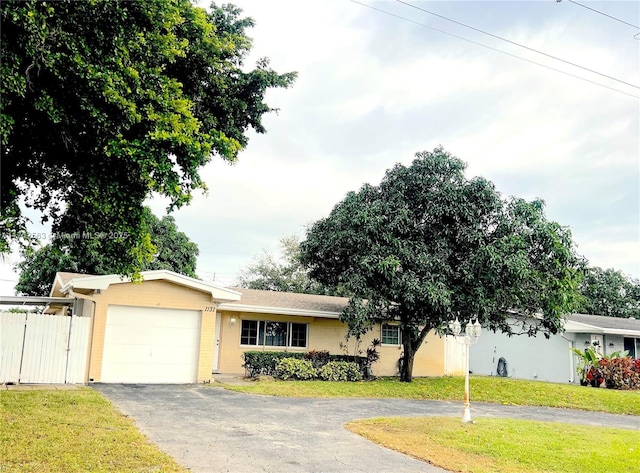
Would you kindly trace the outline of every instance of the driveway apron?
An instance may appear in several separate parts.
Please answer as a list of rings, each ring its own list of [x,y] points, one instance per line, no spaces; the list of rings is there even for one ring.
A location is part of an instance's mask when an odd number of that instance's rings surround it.
[[[166,385],[96,385],[92,387],[102,393],[124,414],[133,418],[141,431],[154,443],[191,471],[204,473],[213,472],[333,472],[340,473],[393,471],[402,472],[445,472],[429,464],[378,446],[344,429],[343,424],[354,419],[388,416],[461,416],[462,403],[389,399],[314,399],[284,398],[236,393],[217,387]],[[475,417],[504,417],[567,422],[598,426],[608,426],[640,430],[640,417],[602,414],[557,409],[505,406],[476,403],[471,406]]]

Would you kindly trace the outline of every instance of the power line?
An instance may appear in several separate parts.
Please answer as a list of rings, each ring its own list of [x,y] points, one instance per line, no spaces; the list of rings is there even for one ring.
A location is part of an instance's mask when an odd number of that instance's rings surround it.
[[[611,15],[588,6],[573,0],[568,0],[569,2],[590,10],[607,17],[614,20],[640,30],[640,26],[635,25],[627,22]],[[559,3],[563,0],[557,0],[558,4]]]
[[[405,17],[389,12],[355,0],[349,0],[352,2],[371,9],[388,15],[437,32],[453,37],[517,59],[575,78],[622,94],[638,99],[640,99],[640,97],[600,83],[591,80],[562,70],[521,57],[475,41],[446,31],[435,28]]]
[[[640,86],[635,85],[625,81],[589,68],[541,51],[535,49],[522,44],[485,31],[439,14],[414,5],[403,0],[396,0],[396,2],[400,3],[429,14],[445,20],[492,37],[509,43],[511,44],[548,57],[587,71],[604,77],[638,89],[640,89]]]

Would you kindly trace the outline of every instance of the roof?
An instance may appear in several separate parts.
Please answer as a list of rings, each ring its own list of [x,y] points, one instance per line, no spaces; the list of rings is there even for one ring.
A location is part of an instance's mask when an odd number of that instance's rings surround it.
[[[140,273],[142,277],[143,281],[162,280],[210,294],[213,299],[224,302],[230,301],[240,300],[240,293],[231,289],[211,283],[206,282],[170,271],[166,270],[155,270],[153,271],[144,271]],[[69,273],[57,273],[51,293],[69,294],[75,290],[105,290],[113,284],[131,283],[131,279],[123,277],[119,275],[104,275],[100,276],[83,274]]]
[[[50,292],[50,297],[53,297],[56,293],[61,295],[60,289],[73,279],[76,279],[90,277],[95,277],[95,275],[67,272],[57,272],[55,278],[54,283]]]
[[[589,333],[612,334],[635,336],[640,337],[640,319],[630,318],[623,318],[584,314],[572,314],[567,317],[565,325],[565,331],[575,333]]]
[[[328,296],[275,291],[260,290],[240,288],[232,288],[242,294],[239,301],[223,303],[218,306],[218,310],[226,310],[242,312],[275,314],[333,318],[339,318],[342,311],[348,304],[349,299],[345,297]]]

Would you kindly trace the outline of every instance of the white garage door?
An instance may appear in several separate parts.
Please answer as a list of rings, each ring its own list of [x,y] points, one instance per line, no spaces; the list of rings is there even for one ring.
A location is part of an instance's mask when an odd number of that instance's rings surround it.
[[[195,311],[119,306],[110,306],[107,315],[101,381],[107,383],[192,383],[196,381],[200,327],[200,311]]]

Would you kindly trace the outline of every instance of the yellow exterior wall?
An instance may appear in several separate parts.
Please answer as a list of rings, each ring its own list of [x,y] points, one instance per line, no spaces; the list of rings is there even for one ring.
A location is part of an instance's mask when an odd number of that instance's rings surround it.
[[[142,307],[194,310],[201,311],[199,353],[197,375],[197,382],[210,382],[215,343],[216,317],[221,317],[218,370],[222,373],[233,374],[244,374],[242,355],[245,351],[261,349],[257,347],[240,346],[241,320],[260,320],[301,323],[308,324],[308,348],[287,348],[288,351],[305,352],[309,350],[326,350],[333,354],[345,354],[341,344],[345,343],[346,325],[336,319],[312,317],[246,313],[227,311],[215,311],[216,304],[212,300],[210,294],[161,280],[133,283],[112,284],[108,289],[90,295],[96,302],[90,346],[90,360],[88,370],[88,381],[100,382],[107,314],[109,305],[120,305]],[[440,376],[445,374],[445,344],[443,339],[431,333],[415,355],[413,376]],[[381,345],[378,349],[381,359],[373,365],[373,373],[377,376],[395,376],[398,371],[398,360],[402,352],[402,347]],[[359,349],[364,352],[374,338],[381,339],[381,327],[377,325],[365,335]],[[355,350],[354,340],[349,340],[348,353],[353,354]],[[265,350],[281,351],[285,347],[266,347]],[[85,304],[85,310],[91,306],[88,300]],[[232,318],[236,320],[234,324],[230,323]]]
[[[226,311],[220,311],[221,323],[219,362],[219,372],[233,374],[244,374],[242,354],[246,351],[263,349],[269,351],[283,351],[285,347],[256,347],[240,345],[241,320],[262,320],[278,322],[308,323],[308,348],[286,348],[292,352],[305,352],[309,350],[326,350],[333,354],[343,354],[344,350],[340,346],[345,340],[347,329],[346,325],[337,319],[245,313]],[[414,362],[413,376],[444,376],[444,340],[431,332],[416,354]],[[395,376],[398,372],[398,360],[402,352],[402,346],[393,346],[383,345],[378,348],[380,359],[372,367],[374,376]],[[359,349],[364,352],[374,338],[381,339],[381,327],[377,325],[364,336]],[[353,354],[355,349],[353,339],[349,343],[349,354]],[[231,324],[232,317],[236,319],[235,324]]]
[[[221,322],[219,356],[219,370],[221,373],[234,374],[244,374],[242,354],[246,351],[260,349],[257,347],[240,346],[241,320],[265,320],[279,322],[308,323],[314,318],[306,317],[282,316],[270,314],[259,314],[243,313],[224,311],[219,311],[218,314],[221,318]],[[296,352],[306,352],[310,348],[288,348],[287,351]],[[269,347],[268,350],[275,351],[282,351],[285,347]],[[236,320],[235,324],[231,324],[232,317]],[[310,338],[311,327],[308,335]]]
[[[91,353],[88,374],[89,381],[100,382],[102,365],[107,313],[109,305],[120,305],[142,307],[193,310],[201,311],[199,359],[197,373],[197,382],[209,382],[211,378],[212,359],[215,331],[215,305],[211,298],[210,294],[161,280],[153,280],[140,283],[129,283],[113,284],[99,294],[95,292],[92,296],[96,302],[91,343]]]

